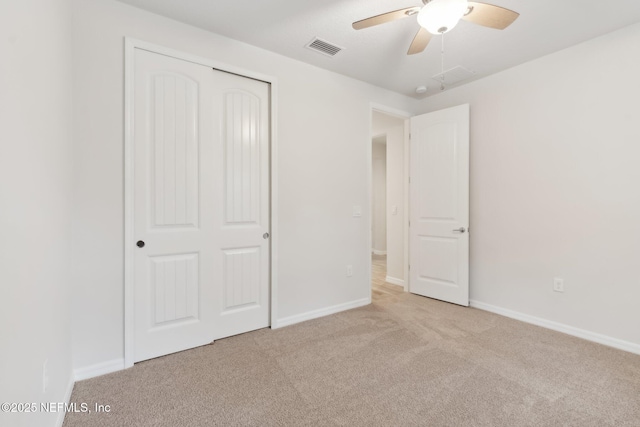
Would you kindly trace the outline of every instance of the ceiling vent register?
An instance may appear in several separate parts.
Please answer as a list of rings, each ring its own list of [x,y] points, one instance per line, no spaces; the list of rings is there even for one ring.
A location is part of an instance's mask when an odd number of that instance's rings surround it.
[[[315,51],[324,55],[333,57],[343,49],[343,48],[335,45],[319,38],[315,37],[310,43],[305,46],[307,48],[311,50]]]

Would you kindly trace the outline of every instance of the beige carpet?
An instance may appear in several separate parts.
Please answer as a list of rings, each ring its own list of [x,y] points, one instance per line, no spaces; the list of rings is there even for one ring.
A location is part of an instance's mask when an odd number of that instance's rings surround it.
[[[276,330],[265,329],[222,340],[208,346],[140,363],[128,370],[76,383],[72,397],[72,402],[110,405],[111,413],[68,413],[64,426],[168,426],[426,426],[640,426],[640,356],[634,355],[471,308],[464,308],[400,292],[376,292],[372,305]]]

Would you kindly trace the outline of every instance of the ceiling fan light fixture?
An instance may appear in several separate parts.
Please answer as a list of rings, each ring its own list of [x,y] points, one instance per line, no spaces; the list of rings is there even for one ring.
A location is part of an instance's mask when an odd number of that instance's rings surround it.
[[[418,23],[428,31],[433,34],[443,34],[454,28],[468,9],[468,4],[467,0],[431,0],[421,9],[417,17]]]

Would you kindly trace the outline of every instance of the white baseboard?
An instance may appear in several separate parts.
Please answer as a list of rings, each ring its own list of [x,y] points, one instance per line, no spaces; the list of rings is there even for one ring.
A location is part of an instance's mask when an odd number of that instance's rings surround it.
[[[74,386],[75,385],[74,376],[70,376],[63,402],[69,404]],[[57,427],[62,427],[64,422],[66,411],[59,411],[58,414],[55,425]]]
[[[401,279],[395,278],[390,276],[386,276],[385,279],[385,281],[391,284],[400,286],[404,287],[405,285],[405,281]]]
[[[350,302],[336,305],[288,317],[280,319],[278,319],[276,325],[272,325],[271,328],[275,329],[313,319],[337,313],[343,311],[367,305],[371,303],[371,298],[364,298]]]
[[[380,250],[372,249],[372,253],[376,255],[387,255],[387,251],[386,250],[382,251]]]
[[[556,322],[507,309],[495,306],[478,301],[470,300],[470,306],[479,309],[497,314],[556,331],[594,342],[625,351],[640,355],[640,345],[604,335]]]
[[[74,370],[74,375],[75,381],[79,381],[99,376],[118,371],[123,370],[125,367],[123,358],[118,358],[120,359],[116,359],[81,368]]]

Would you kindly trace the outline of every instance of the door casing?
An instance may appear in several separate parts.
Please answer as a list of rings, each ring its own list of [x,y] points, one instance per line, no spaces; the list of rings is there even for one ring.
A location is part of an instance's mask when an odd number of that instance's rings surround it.
[[[277,328],[278,309],[277,304],[278,275],[277,266],[278,231],[277,192],[277,99],[278,87],[276,78],[215,61],[143,41],[128,37],[124,39],[125,47],[125,59],[124,150],[124,367],[128,368],[134,365],[134,229],[134,127],[135,122],[133,101],[134,97],[134,60],[135,48],[191,62],[271,84],[270,109],[270,189],[271,234],[270,239],[271,249],[270,272],[270,321],[272,330]]]

